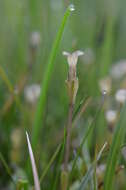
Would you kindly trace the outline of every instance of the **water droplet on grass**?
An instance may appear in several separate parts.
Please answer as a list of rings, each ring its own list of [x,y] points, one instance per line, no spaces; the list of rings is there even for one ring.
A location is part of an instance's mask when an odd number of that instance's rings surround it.
[[[70,4],[69,7],[70,11],[74,11],[75,10],[75,6],[72,4]]]
[[[107,93],[104,89],[102,92],[103,95],[106,95]]]

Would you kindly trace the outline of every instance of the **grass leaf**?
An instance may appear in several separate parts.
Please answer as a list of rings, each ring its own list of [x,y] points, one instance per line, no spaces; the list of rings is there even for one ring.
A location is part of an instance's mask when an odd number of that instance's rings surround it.
[[[115,171],[116,164],[119,157],[120,148],[123,141],[126,130],[126,104],[125,104],[120,114],[120,118],[117,124],[114,134],[113,138],[112,143],[109,154],[107,164],[105,175],[104,184],[104,190],[112,190],[112,184]]]
[[[79,188],[77,189],[80,190],[84,190],[86,187],[88,182],[92,176],[95,169],[96,164],[100,159],[103,152],[107,144],[107,142],[105,142],[105,143],[101,149],[97,157],[97,158],[92,164],[86,174],[82,180],[82,181]]]
[[[60,150],[62,146],[62,144],[59,144],[59,145],[51,158],[48,164],[43,172],[43,173],[40,178],[40,184],[42,182],[48,171],[54,161]]]
[[[62,38],[63,33],[66,23],[71,12],[71,7],[69,6],[66,11],[65,13],[60,27],[58,33],[56,37],[56,39],[53,45],[52,50],[50,54],[46,70],[44,76],[43,80],[42,85],[40,96],[39,102],[38,103],[35,117],[35,121],[33,127],[33,134],[32,139],[33,149],[37,143],[38,139],[39,132],[41,127],[42,127],[41,123],[44,111],[45,101],[46,103],[46,97],[48,89],[49,83],[53,69],[54,65],[54,63],[59,46],[60,42]]]

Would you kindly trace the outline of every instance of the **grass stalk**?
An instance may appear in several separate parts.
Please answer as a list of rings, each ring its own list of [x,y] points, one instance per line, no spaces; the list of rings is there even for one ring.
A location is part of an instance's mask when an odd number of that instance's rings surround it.
[[[66,144],[65,157],[64,166],[64,170],[67,171],[68,171],[68,164],[69,160],[70,148],[70,142],[71,134],[72,124],[73,110],[74,105],[72,104],[70,104],[69,108],[68,123],[66,131],[67,131]]]
[[[62,144],[59,144],[59,145],[51,158],[47,166],[43,172],[43,173],[40,178],[40,182],[41,184],[48,171],[54,161],[60,150],[62,146]]]
[[[69,6],[66,11],[63,18],[62,22],[57,35],[51,51],[48,62],[46,70],[44,76],[41,89],[40,98],[37,107],[36,111],[34,124],[33,127],[33,132],[32,139],[33,149],[34,149],[38,141],[39,131],[40,133],[40,128],[42,128],[42,122],[44,111],[46,100],[47,92],[49,87],[49,83],[52,73],[54,66],[54,64],[57,52],[61,41],[62,37],[66,24],[67,21],[70,15],[71,11],[72,11],[71,6]]]

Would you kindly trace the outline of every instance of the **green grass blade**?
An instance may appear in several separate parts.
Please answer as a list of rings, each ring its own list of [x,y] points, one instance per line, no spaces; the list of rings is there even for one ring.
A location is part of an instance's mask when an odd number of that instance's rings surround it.
[[[9,92],[13,94],[13,90],[14,92],[13,87],[5,72],[3,68],[2,67],[1,65],[0,67],[0,76],[6,85],[9,91]]]
[[[54,63],[59,46],[60,42],[62,38],[63,32],[65,28],[66,23],[70,14],[72,10],[72,6],[70,5],[67,9],[65,13],[60,27],[58,33],[56,37],[56,39],[53,45],[52,50],[50,54],[49,60],[47,66],[44,76],[43,83],[42,81],[42,86],[41,90],[40,97],[37,107],[33,129],[32,141],[33,147],[34,148],[37,143],[38,139],[38,137],[40,129],[42,126],[41,124],[43,116],[45,103],[46,101],[46,97],[48,89],[49,83],[53,69],[54,65]]]
[[[97,157],[97,158],[92,164],[86,174],[82,180],[82,181],[79,188],[77,189],[80,190],[84,190],[87,186],[88,182],[90,179],[91,178],[92,178],[93,173],[95,169],[96,164],[100,159],[105,148],[107,144],[106,141],[105,143],[101,149]]]
[[[61,149],[59,156],[57,167],[57,172],[56,176],[54,180],[54,184],[53,185],[52,190],[55,190],[57,187],[58,180],[60,175],[61,167],[62,162],[65,148],[66,138],[66,128],[64,128],[64,136],[62,144]]]
[[[114,178],[115,169],[117,161],[119,157],[119,153],[122,142],[123,142],[124,136],[126,132],[126,104],[125,104],[120,114],[120,118],[117,124],[114,134],[111,147],[110,150],[107,163],[105,175],[104,184],[104,190],[112,190],[113,176]]]
[[[43,173],[40,178],[40,184],[42,182],[48,171],[54,161],[60,150],[62,146],[62,144],[59,144],[59,145],[51,158],[51,159],[45,169]]]
[[[85,99],[87,100],[82,100],[77,108],[77,109],[74,114],[72,121],[73,123],[73,127],[75,125],[81,116],[85,111],[86,110],[88,105],[90,104],[91,100],[91,98],[89,97],[87,98]]]
[[[28,181],[26,180],[22,180],[20,179],[17,184],[16,190],[28,190]]]
[[[11,170],[10,169],[2,154],[0,151],[0,159],[7,172],[11,179],[14,185],[16,185],[16,184],[12,176]]]
[[[88,97],[84,97],[80,102],[75,111],[73,115],[73,118],[71,119],[75,120],[76,117],[80,111],[82,106],[85,102],[87,98]]]

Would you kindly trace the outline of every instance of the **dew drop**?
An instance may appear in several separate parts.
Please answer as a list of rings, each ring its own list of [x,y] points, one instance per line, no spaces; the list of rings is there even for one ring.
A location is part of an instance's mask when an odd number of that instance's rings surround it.
[[[103,90],[102,93],[104,95],[108,94],[107,93],[107,91]]]
[[[72,11],[76,10],[75,9],[75,6],[72,4],[69,5],[69,10]]]

